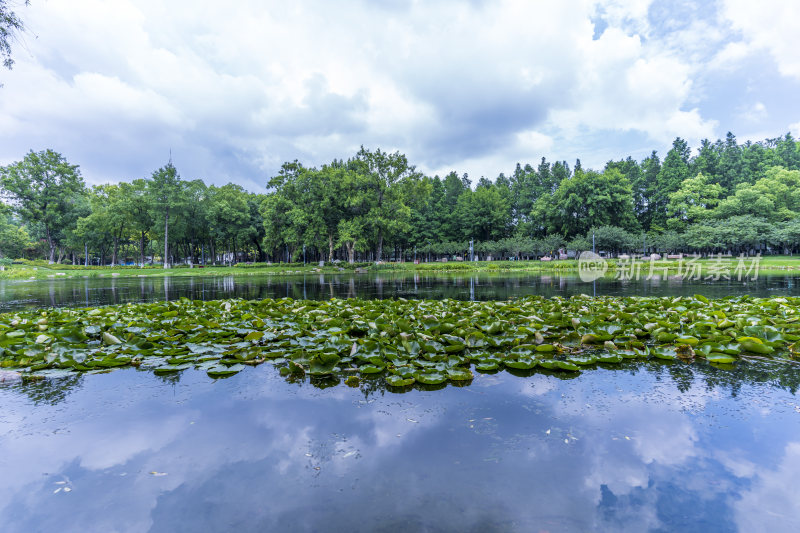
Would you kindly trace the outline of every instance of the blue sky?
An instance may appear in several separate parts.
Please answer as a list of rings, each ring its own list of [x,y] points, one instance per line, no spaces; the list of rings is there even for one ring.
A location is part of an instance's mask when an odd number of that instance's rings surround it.
[[[631,155],[640,159],[654,149],[663,155],[677,135],[687,139],[694,148],[705,137],[716,139],[731,130],[741,142],[800,132],[800,2],[727,0],[692,2],[658,0],[527,2],[385,0],[266,2],[244,0],[232,3],[173,0],[33,0],[31,7],[18,8],[29,29],[15,48],[16,68],[0,74],[0,165],[21,159],[29,149],[55,148],[80,167],[91,184],[148,176],[172,155],[182,177],[220,184],[232,181],[259,192],[284,161],[298,159],[312,166],[354,154],[360,146],[402,151],[425,173],[467,172],[473,180],[512,171],[516,162],[581,158],[584,167],[601,168],[608,159]]]

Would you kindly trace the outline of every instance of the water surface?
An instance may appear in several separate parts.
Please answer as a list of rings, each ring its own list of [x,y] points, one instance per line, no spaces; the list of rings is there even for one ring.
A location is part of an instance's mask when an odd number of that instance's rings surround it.
[[[280,277],[265,275],[240,276],[152,277],[60,279],[27,281],[0,280],[0,312],[24,307],[75,306],[91,306],[174,299],[182,297],[204,300],[234,297],[254,299],[291,297],[299,299],[360,298],[449,298],[467,300],[495,300],[527,295],[568,296],[580,294],[624,296],[631,295],[654,296],[690,295],[700,293],[710,297],[746,294],[758,296],[800,295],[800,276],[782,275],[762,275],[754,281],[718,280],[647,279],[619,281],[608,278],[587,284],[573,274],[445,274],[429,275],[415,274],[372,273],[368,274],[311,275],[291,277]]]
[[[81,375],[35,383],[0,384],[0,530],[7,532],[56,531],[438,531],[703,531],[800,531],[800,398],[800,365],[741,361],[732,371],[701,364],[643,362],[589,370],[569,380],[544,371],[521,377],[507,373],[477,374],[470,386],[417,387],[404,394],[386,392],[379,377],[354,390],[334,380],[288,382],[269,364],[247,369],[229,379],[213,381],[203,371],[187,370],[178,376],[161,377],[131,368],[100,375]],[[296,277],[103,278],[26,282],[0,281],[0,305],[4,311],[31,306],[82,306],[179,298],[328,298],[332,297],[501,299],[528,294],[702,295],[798,295],[797,277],[763,276],[755,282],[688,282],[679,280],[599,281],[593,285],[567,275],[505,275],[437,276],[369,274]]]
[[[597,369],[568,380],[540,373],[527,377],[479,374],[470,386],[394,393],[383,392],[377,380],[354,390],[342,385],[321,389],[304,382],[288,383],[269,365],[250,368],[227,380],[211,381],[204,373],[188,370],[178,379],[166,379],[132,369],[29,385],[0,386],[0,518],[3,532],[62,531],[498,531],[758,531],[799,531],[800,409],[796,395],[800,373],[784,366],[769,374],[759,366],[728,371],[701,365],[640,363],[620,369]]]

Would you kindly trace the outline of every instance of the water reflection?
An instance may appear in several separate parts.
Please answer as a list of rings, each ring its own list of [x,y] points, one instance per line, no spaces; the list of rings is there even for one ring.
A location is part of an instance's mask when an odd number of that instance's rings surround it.
[[[322,389],[281,379],[269,365],[251,368],[227,380],[213,382],[202,373],[188,370],[179,380],[164,381],[129,368],[106,375],[86,375],[54,402],[37,402],[21,384],[0,388],[0,517],[5,532],[62,530],[65,524],[75,531],[218,531],[610,531],[798,531],[796,476],[800,476],[800,423],[796,383],[795,368],[775,367],[772,379],[746,371],[721,371],[710,367],[645,363],[618,370],[598,369],[565,381],[542,372],[523,379],[505,373],[478,375],[470,387],[387,395],[378,380],[366,381],[360,390],[341,386]]]
[[[289,297],[306,299],[351,298],[449,298],[465,300],[493,300],[533,294],[548,296],[568,296],[580,294],[664,296],[702,294],[711,297],[745,294],[756,296],[800,295],[795,277],[785,275],[775,276],[761,276],[756,282],[718,281],[686,281],[678,279],[626,280],[600,280],[595,284],[582,283],[576,276],[555,274],[535,275],[506,274],[438,275],[381,273],[369,274],[312,275],[280,278],[271,276],[165,277],[58,279],[32,281],[0,280],[0,312],[25,307],[106,305],[133,301],[172,300],[182,297],[205,300],[232,297],[252,299]]]

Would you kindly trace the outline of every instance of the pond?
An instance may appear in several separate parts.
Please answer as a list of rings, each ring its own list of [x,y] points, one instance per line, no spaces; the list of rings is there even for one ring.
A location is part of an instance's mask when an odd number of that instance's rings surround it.
[[[398,394],[385,392],[378,381],[366,381],[357,389],[341,386],[319,389],[306,382],[288,383],[267,365],[251,368],[226,380],[214,381],[194,369],[165,379],[135,369],[0,387],[0,514],[4,532],[57,531],[524,531],[799,531],[800,403],[796,396],[800,376],[794,368],[722,370],[703,365],[645,363],[612,370],[600,369],[569,379],[539,373],[524,379],[505,373],[477,375],[471,386]]]
[[[292,297],[298,299],[361,298],[366,299],[403,298],[426,299],[497,300],[526,295],[569,296],[582,294],[620,296],[636,295],[647,296],[691,295],[698,293],[711,297],[746,294],[761,297],[800,294],[800,276],[785,275],[760,275],[755,281],[717,280],[684,280],[676,277],[618,281],[611,278],[602,278],[593,283],[584,282],[574,274],[441,274],[433,275],[413,274],[371,273],[285,277],[281,278],[267,275],[237,276],[198,276],[60,279],[28,281],[0,280],[0,312],[29,307],[95,306],[132,302],[173,300],[182,297],[193,299],[208,300],[234,297],[252,299]]]
[[[0,382],[0,530],[7,532],[51,531],[521,531],[769,531],[800,531],[800,485],[800,365],[789,362],[739,362],[730,368],[650,360],[563,374],[537,370],[526,375],[476,372],[471,384],[387,390],[381,378],[364,377],[357,388],[306,378],[283,378],[271,364],[249,367],[227,379],[213,380],[201,369],[162,376],[133,368],[25,383]],[[280,279],[267,277],[87,279],[0,283],[3,311],[33,306],[80,306],[179,298],[341,297],[499,299],[528,294],[691,295],[797,295],[797,277],[764,275],[755,282],[599,281],[593,286],[570,276],[405,276],[368,274]]]

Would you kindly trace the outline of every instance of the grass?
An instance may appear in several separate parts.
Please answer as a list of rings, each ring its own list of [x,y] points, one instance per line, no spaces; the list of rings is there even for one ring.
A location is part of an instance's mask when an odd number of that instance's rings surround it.
[[[319,267],[315,264],[302,265],[298,263],[265,265],[211,266],[200,268],[181,267],[169,269],[154,267],[87,267],[68,265],[49,265],[39,262],[35,264],[13,265],[0,272],[0,279],[23,280],[98,277],[229,276],[250,276],[257,275],[292,276],[322,273],[327,274],[352,273],[355,269],[350,265]],[[531,261],[520,261],[436,262],[415,264],[411,262],[374,265],[360,264],[361,268],[371,272],[463,273],[472,272],[554,272],[577,273],[579,263],[575,260],[563,260],[554,262]],[[800,271],[800,256],[765,256],[760,259],[759,272],[774,273]],[[675,272],[682,266],[679,260],[654,261],[653,267],[660,270],[664,268]],[[697,261],[704,270],[717,260],[704,258]],[[608,261],[610,270],[617,268],[623,263],[613,259]],[[729,268],[734,269],[739,259],[735,257],[728,259]],[[650,261],[642,261],[642,271],[646,272],[650,267]],[[751,259],[745,257],[745,265],[749,268]],[[682,268],[687,268],[685,259]]]

